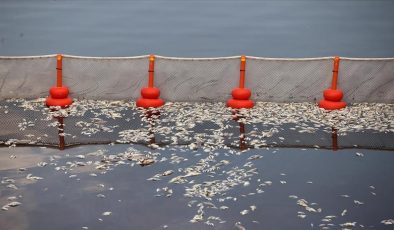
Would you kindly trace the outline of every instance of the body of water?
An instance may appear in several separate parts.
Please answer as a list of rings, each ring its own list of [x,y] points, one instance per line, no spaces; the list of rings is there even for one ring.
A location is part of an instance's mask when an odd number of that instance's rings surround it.
[[[50,0],[19,1],[1,0],[0,5],[0,55],[37,55],[55,53],[63,53],[90,56],[130,56],[153,53],[168,56],[202,57],[235,55],[244,54],[258,56],[281,57],[307,57],[335,55],[357,57],[394,57],[394,1],[377,1],[373,0],[357,1],[348,0],[342,1],[312,1],[308,0],[276,1],[230,1],[218,0],[189,1],[167,0],[131,1],[117,0],[111,1],[95,0]]]

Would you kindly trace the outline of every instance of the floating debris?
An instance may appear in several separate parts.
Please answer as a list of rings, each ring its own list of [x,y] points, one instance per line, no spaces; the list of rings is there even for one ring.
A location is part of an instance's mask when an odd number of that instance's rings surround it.
[[[157,194],[154,196],[159,196],[157,197],[161,196],[170,197],[173,195],[173,190],[167,187],[162,187],[164,188],[157,188],[156,190]]]
[[[347,223],[340,224],[340,226],[345,227],[355,227],[357,222],[345,222]]]
[[[150,158],[145,158],[147,159],[144,159],[138,162],[139,165],[143,166],[147,166],[153,164],[155,161],[154,160]]]
[[[28,174],[26,177],[26,179],[36,181],[36,180],[40,180],[44,178],[40,177],[31,175],[33,174]]]
[[[240,212],[241,215],[245,215],[249,213],[249,210],[244,210]]]
[[[21,205],[21,203],[16,201],[12,201],[14,202],[11,202],[7,204],[2,207],[2,210],[6,211],[10,208],[8,207],[16,207],[20,205]]]
[[[173,174],[173,170],[168,170],[164,172],[160,175],[164,176],[168,176],[172,174]]]
[[[47,163],[45,162],[40,162],[36,164],[38,165],[36,166],[43,167],[47,165]]]
[[[385,225],[393,225],[394,223],[394,219],[388,219],[386,220],[382,220],[381,223]]]
[[[345,216],[347,212],[347,211],[348,210],[344,209],[341,214],[341,216]]]
[[[236,222],[235,224],[235,228],[238,230],[246,230],[246,229],[244,226],[243,227],[241,222]]]
[[[365,203],[357,200],[354,200],[354,203],[358,205],[363,205]]]

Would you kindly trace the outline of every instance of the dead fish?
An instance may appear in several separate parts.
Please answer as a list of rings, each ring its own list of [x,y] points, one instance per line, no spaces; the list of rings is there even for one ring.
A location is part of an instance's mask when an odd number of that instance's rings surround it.
[[[354,203],[358,205],[363,205],[365,203],[357,200],[354,200]]]
[[[192,220],[189,221],[192,223],[194,223],[203,221],[203,213],[202,213],[195,215]]]
[[[256,155],[252,155],[254,156],[250,156],[247,160],[248,160],[252,161],[250,160],[256,160],[261,158],[264,156]]]
[[[164,176],[167,176],[173,174],[173,170],[169,170],[164,172],[160,175]]]
[[[154,160],[150,158],[145,158],[147,159],[144,159],[138,162],[139,165],[143,167],[146,166],[153,164],[155,162]]]
[[[18,187],[13,184],[10,184],[5,187],[10,188],[11,188],[15,190],[18,190]]]
[[[388,219],[386,220],[382,220],[381,223],[385,225],[393,225],[394,224],[394,220],[392,219]]]
[[[45,162],[40,162],[36,164],[38,165],[36,166],[43,167],[44,167],[48,164]]]
[[[249,213],[249,210],[244,210],[240,212],[241,215],[245,215]]]
[[[76,165],[79,166],[86,166],[86,163],[84,162],[76,162]]]
[[[345,216],[347,212],[347,211],[348,210],[344,209],[341,214],[341,216]]]
[[[21,203],[16,201],[14,201],[12,202],[7,204],[2,207],[2,210],[6,211],[10,208],[8,207],[16,207],[20,205],[21,205]]]
[[[112,214],[112,212],[108,211],[104,212],[101,214],[104,216],[108,216]]]
[[[241,222],[236,222],[235,225],[236,229],[239,230],[245,230],[247,229],[243,226],[242,226]]]
[[[40,180],[44,178],[40,177],[31,175],[33,174],[28,174],[26,177],[26,179],[31,180]]]
[[[347,223],[340,224],[340,226],[345,227],[352,227],[356,226],[356,223],[358,222],[345,222]]]

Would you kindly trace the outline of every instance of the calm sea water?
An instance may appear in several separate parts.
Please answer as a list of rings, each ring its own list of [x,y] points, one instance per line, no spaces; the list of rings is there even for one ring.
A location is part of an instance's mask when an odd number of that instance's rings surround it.
[[[129,1],[121,0],[106,1],[102,0],[38,0],[20,1],[0,0],[0,55],[37,55],[55,53],[95,56],[129,56],[153,53],[170,56],[187,56],[200,57],[237,55],[241,54],[276,57],[303,57],[336,55],[358,57],[394,57],[394,1],[365,0],[325,1],[298,0],[286,1],[254,1],[212,0],[190,1],[168,0]]]

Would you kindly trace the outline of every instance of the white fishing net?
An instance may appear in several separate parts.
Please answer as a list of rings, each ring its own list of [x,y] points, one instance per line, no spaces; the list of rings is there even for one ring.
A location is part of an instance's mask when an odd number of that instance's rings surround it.
[[[256,101],[289,102],[311,102],[320,100],[324,89],[329,88],[331,84],[333,57],[318,58],[290,59],[247,57],[246,70],[246,86],[252,90],[252,99]],[[174,58],[157,56],[155,64],[155,84],[161,91],[161,98],[167,101],[191,101],[195,102],[218,101],[226,101],[231,95],[231,90],[238,85],[239,79],[240,57],[206,58]],[[70,87],[71,96],[78,99],[136,100],[140,95],[140,89],[148,84],[148,56],[113,58],[81,57],[64,55],[63,62],[63,83]],[[342,58],[340,65],[338,87],[343,90],[345,95],[344,100],[349,103],[358,102],[373,102],[394,103],[394,58],[376,58],[372,59]],[[48,95],[48,90],[56,81],[56,55],[30,57],[0,57],[0,99],[11,98],[36,98]]]

